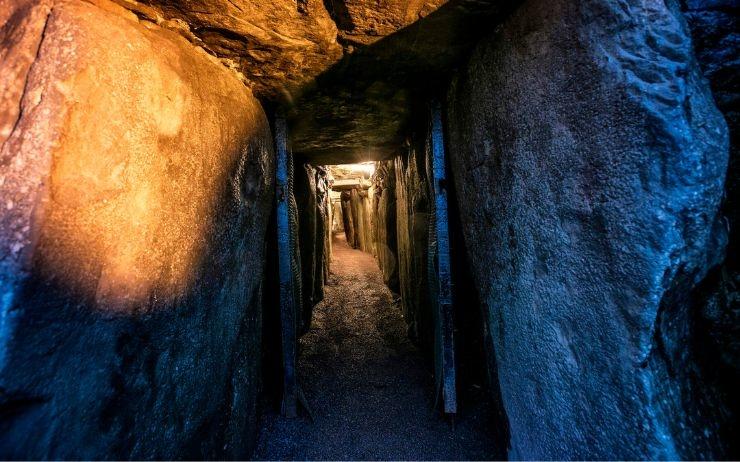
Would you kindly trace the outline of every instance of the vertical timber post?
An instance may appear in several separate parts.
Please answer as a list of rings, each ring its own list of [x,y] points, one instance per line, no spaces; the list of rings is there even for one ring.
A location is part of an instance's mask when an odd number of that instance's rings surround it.
[[[446,414],[455,414],[457,409],[456,396],[456,382],[454,344],[453,333],[454,328],[452,300],[449,237],[448,206],[444,136],[440,102],[434,99],[431,110],[432,134],[431,132],[433,181],[435,207],[434,224],[436,232],[437,276],[437,307],[439,314],[441,349],[441,390],[443,402],[443,409]]]
[[[275,120],[275,140],[277,155],[276,184],[278,262],[279,280],[279,294],[283,374],[283,392],[282,413],[287,417],[295,417],[297,413],[296,351],[296,312],[293,275],[291,265],[291,250],[289,210],[289,196],[291,192],[289,186],[289,155],[287,147],[287,128],[285,118],[279,113]]]

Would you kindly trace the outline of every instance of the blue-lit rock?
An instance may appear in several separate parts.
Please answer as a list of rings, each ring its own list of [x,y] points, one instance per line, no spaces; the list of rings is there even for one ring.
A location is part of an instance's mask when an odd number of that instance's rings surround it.
[[[511,457],[534,459],[586,459],[721,458],[721,445],[698,370],[692,355],[692,290],[722,258],[727,234],[718,214],[728,158],[727,128],[696,63],[685,21],[673,2],[532,0],[516,11],[498,32],[479,45],[449,91],[449,144],[470,260],[492,331],[504,405],[511,428]]]

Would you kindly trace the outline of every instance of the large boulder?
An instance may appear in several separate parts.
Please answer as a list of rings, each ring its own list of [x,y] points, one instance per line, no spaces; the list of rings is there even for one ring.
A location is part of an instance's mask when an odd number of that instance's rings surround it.
[[[339,30],[339,40],[348,46],[360,46],[372,44],[390,35],[433,12],[449,0],[385,0],[381,1],[373,0],[326,0],[325,3]]]
[[[449,144],[468,251],[492,333],[502,397],[511,428],[511,457],[535,459],[601,459],[710,458],[723,456],[711,392],[704,385],[692,327],[694,288],[721,259],[726,235],[718,213],[728,155],[727,128],[696,65],[685,24],[674,2],[529,0],[497,32],[478,46],[449,91]]]
[[[740,294],[740,233],[736,231],[740,226],[740,27],[740,3],[729,0],[689,0],[681,4],[691,30],[697,58],[710,85],[718,108],[723,114],[728,124],[730,143],[730,156],[722,208],[730,230],[734,230],[729,237],[725,261],[705,280],[703,290],[707,295],[702,303],[698,323],[703,335],[697,343],[705,349],[704,356],[709,360],[706,369],[712,371],[714,385],[727,398],[716,404],[718,408],[727,408],[722,414],[734,417],[736,424],[727,426],[724,438],[732,445],[730,458],[740,458],[740,440],[734,436],[740,433],[740,397],[736,391],[740,385]]]
[[[193,43],[202,47],[241,75],[257,96],[270,99],[284,99],[312,82],[316,76],[327,69],[342,57],[342,47],[337,41],[337,28],[321,0],[273,0],[268,2],[259,0],[156,0],[141,2],[134,0],[115,0],[139,15],[185,36]]]
[[[178,32],[195,44],[202,47],[241,75],[258,97],[283,101],[302,93],[305,88],[312,86],[315,78],[338,62],[346,53],[375,42],[432,13],[448,0],[396,0],[379,2],[367,0],[276,0],[268,2],[256,0],[114,0],[141,17]]]
[[[59,459],[154,459],[248,457],[255,423],[255,401],[259,387],[260,297],[265,227],[272,198],[273,160],[269,126],[261,106],[239,80],[218,61],[174,33],[139,20],[130,12],[102,0],[94,4],[74,0],[38,1],[6,3],[12,10],[0,32],[3,55],[1,78],[14,84],[0,94],[0,198],[0,438],[0,458]]]

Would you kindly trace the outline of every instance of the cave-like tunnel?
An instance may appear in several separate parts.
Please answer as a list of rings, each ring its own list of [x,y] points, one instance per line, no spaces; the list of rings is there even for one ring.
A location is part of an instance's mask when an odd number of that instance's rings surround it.
[[[686,0],[273,0],[0,0],[0,459],[108,460],[253,459],[269,460],[738,459],[740,332],[737,193],[740,42],[737,2]]]

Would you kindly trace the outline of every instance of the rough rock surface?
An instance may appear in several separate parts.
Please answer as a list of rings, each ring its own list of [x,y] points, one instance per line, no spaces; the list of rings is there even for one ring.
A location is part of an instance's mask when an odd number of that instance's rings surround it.
[[[354,248],[361,250],[366,246],[365,237],[365,218],[362,212],[362,200],[357,189],[349,189],[350,197],[350,206],[351,210],[354,236]]]
[[[0,298],[2,302],[0,348],[0,458],[47,459],[153,459],[246,457],[249,453],[254,426],[254,406],[259,385],[260,295],[265,226],[272,195],[273,164],[269,127],[259,102],[219,62],[174,33],[137,20],[135,16],[111,3],[70,1],[17,3],[0,33],[4,57],[0,75],[23,83],[22,89],[5,86],[0,106],[3,139],[0,154]]]
[[[302,313],[299,320],[301,334],[307,332],[311,324],[312,309],[314,305],[322,300],[324,292],[325,277],[328,272],[328,266],[326,242],[331,237],[327,234],[329,229],[328,196],[328,186],[324,167],[315,167],[306,163],[297,169],[295,175],[295,192],[299,217],[300,249],[302,277]]]
[[[385,0],[381,1],[373,0],[327,0],[325,3],[339,30],[339,40],[346,46],[359,46],[371,44],[428,15],[447,2],[447,0]]]
[[[352,209],[351,202],[351,195],[350,191],[342,191],[340,198],[340,201],[342,210],[343,228],[347,243],[351,248],[356,248],[356,243]]]
[[[724,0],[690,0],[683,3],[686,18],[691,30],[697,58],[710,84],[717,106],[724,115],[728,124],[730,139],[730,156],[722,210],[730,232],[725,261],[705,280],[697,307],[701,315],[696,322],[703,335],[698,343],[705,349],[703,355],[706,360],[705,370],[711,373],[711,381],[728,398],[717,404],[718,408],[726,408],[727,415],[734,416],[734,424],[730,423],[722,436],[733,445],[730,451],[730,458],[736,459],[740,457],[740,442],[734,437],[740,430],[740,396],[736,391],[740,386],[740,233],[736,230],[740,229],[740,27],[740,3]]]
[[[376,250],[376,257],[383,276],[384,283],[394,292],[399,292],[398,259],[398,246],[396,233],[397,217],[396,207],[397,203],[395,190],[396,186],[396,177],[393,160],[378,162],[373,180],[374,198],[372,206],[373,221],[377,225],[373,226],[373,237]]]
[[[423,140],[420,147],[409,148],[406,154],[395,157],[397,220],[397,227],[399,287],[404,317],[409,326],[409,335],[423,346],[431,349],[434,344],[433,336],[434,328],[428,284],[428,250],[429,242],[428,233],[430,213],[430,185],[426,172],[426,153]]]
[[[373,254],[372,231],[372,224],[370,216],[370,199],[368,196],[368,191],[363,189],[354,188],[350,190],[350,203],[352,211],[355,241],[355,248]]]
[[[726,233],[718,215],[727,160],[727,130],[693,57],[688,31],[675,4],[597,0],[579,2],[529,0],[494,35],[479,45],[449,91],[449,144],[469,254],[494,341],[502,396],[511,429],[511,457],[570,459],[714,458],[723,456],[710,391],[704,387],[701,367],[694,360],[691,291],[721,258]]]
[[[329,178],[328,173],[325,167],[321,166],[316,167],[317,222],[316,229],[317,238],[315,243],[316,267],[313,289],[313,303],[317,303],[324,299],[324,286],[329,275],[329,264],[332,252],[332,239],[331,232],[332,210],[329,193]]]
[[[121,4],[141,16],[178,31],[215,56],[219,57],[225,65],[242,74],[257,96],[270,99],[281,99],[297,91],[342,57],[342,48],[337,41],[337,28],[320,0],[273,0],[268,2],[257,0],[150,0],[140,3],[133,0],[117,0]]]
[[[416,0],[411,2],[396,0],[379,2],[364,0],[282,0],[266,2],[255,0],[115,0],[141,17],[177,31],[221,60],[227,66],[240,73],[257,96],[273,100],[289,99],[311,86],[315,77],[328,69],[344,56],[343,43],[351,53],[354,47],[368,45],[391,34],[434,11],[448,0]]]
[[[508,1],[450,0],[429,14],[392,34],[364,46],[355,48],[329,69],[317,77],[315,85],[296,95],[294,109],[291,113],[291,137],[294,150],[318,164],[331,164],[388,159],[401,149],[405,140],[405,134],[413,114],[412,108],[420,99],[424,104],[430,95],[443,92],[453,68],[463,62],[472,46],[507,17],[521,1]],[[346,1],[358,24],[372,23],[383,12],[389,15],[387,21],[397,22],[395,12],[400,2],[390,1],[379,2],[380,7],[366,7],[367,0]],[[419,2],[408,2],[409,11],[415,11]]]
[[[313,292],[318,256],[316,252],[317,228],[317,205],[316,182],[316,169],[309,164],[297,165],[294,175],[294,194],[296,198],[298,217],[299,246],[301,262],[302,307],[298,317],[299,333],[306,333],[310,327],[313,303]]]

